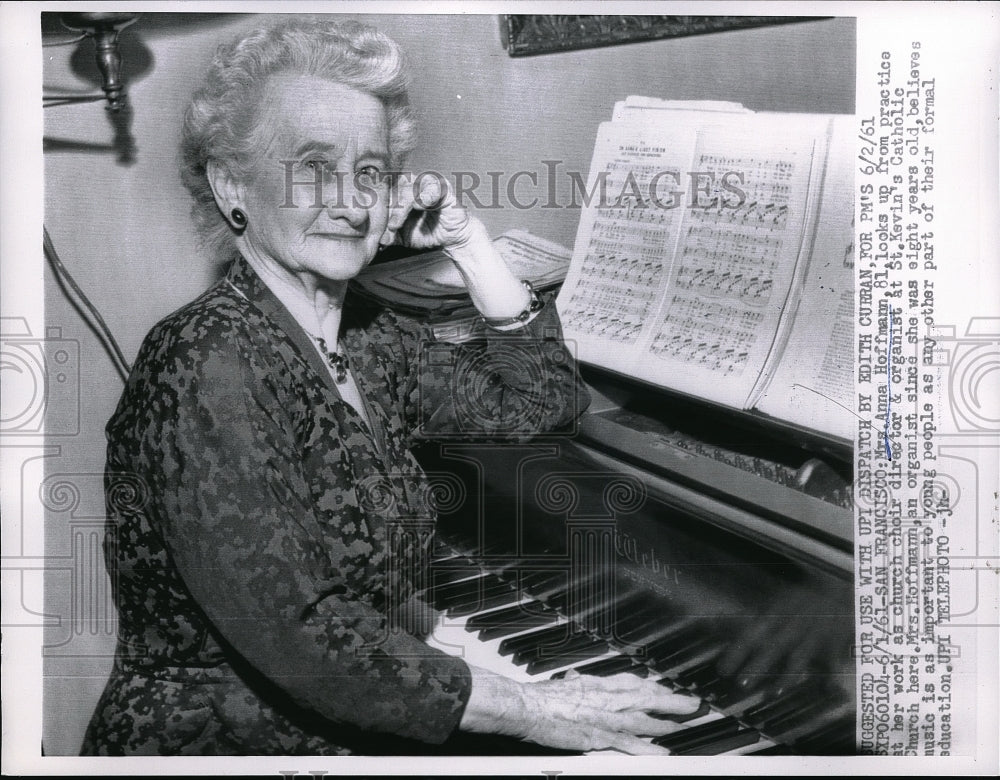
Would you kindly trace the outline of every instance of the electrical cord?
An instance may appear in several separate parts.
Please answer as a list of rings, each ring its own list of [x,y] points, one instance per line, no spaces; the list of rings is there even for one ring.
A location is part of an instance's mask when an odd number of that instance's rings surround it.
[[[101,315],[77,284],[59,257],[47,229],[43,225],[43,245],[45,254],[59,281],[69,285],[93,319],[88,323],[104,346],[112,360],[123,381],[127,380],[130,371],[130,367],[110,330]]]

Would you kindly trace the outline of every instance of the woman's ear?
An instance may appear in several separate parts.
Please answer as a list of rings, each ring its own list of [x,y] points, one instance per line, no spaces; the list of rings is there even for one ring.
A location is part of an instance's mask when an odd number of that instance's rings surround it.
[[[410,213],[414,204],[414,200],[412,192],[412,183],[405,173],[393,179],[389,196],[390,205],[386,229],[379,244],[385,247],[396,242],[397,232],[401,229]]]
[[[213,160],[209,160],[206,169],[207,177],[217,205],[227,220],[231,221],[231,215],[234,209],[239,208],[245,211],[243,187],[236,181],[227,167]]]

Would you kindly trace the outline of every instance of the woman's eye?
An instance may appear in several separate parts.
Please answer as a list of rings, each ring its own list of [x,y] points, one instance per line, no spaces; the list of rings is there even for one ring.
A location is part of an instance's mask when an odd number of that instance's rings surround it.
[[[356,174],[359,180],[371,185],[378,185],[382,183],[382,179],[381,170],[375,166],[363,166]]]
[[[324,171],[326,167],[326,161],[321,159],[309,159],[302,162],[302,167],[313,172]]]

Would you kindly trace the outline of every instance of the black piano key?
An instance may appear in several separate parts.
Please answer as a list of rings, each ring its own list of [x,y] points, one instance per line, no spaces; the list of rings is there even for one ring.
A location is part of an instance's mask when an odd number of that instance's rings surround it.
[[[547,608],[539,602],[525,602],[500,609],[480,613],[469,618],[465,627],[467,631],[472,632],[487,628],[519,621],[527,618],[544,617],[552,621],[558,620],[558,614]]]
[[[681,756],[710,755],[718,755],[760,742],[760,733],[753,729],[744,729],[720,739],[686,748],[672,750],[672,754]]]
[[[741,726],[735,718],[726,717],[704,724],[695,726],[651,740],[654,744],[672,750],[680,750],[710,743],[715,740],[737,733]]]
[[[678,646],[704,638],[704,634],[698,625],[692,621],[686,620],[678,620],[663,624],[659,624],[647,622],[641,630],[630,631],[621,627],[615,633],[622,642],[637,647],[647,658],[651,658],[655,654],[670,650]]]
[[[432,568],[430,574],[431,587],[435,589],[456,582],[474,577],[479,577],[483,576],[482,570],[477,567],[467,566],[462,567]]]
[[[501,591],[514,594],[515,592],[511,585],[501,580],[494,578],[486,577],[476,580],[470,580],[454,583],[444,592],[445,600],[453,600],[453,603],[459,603],[478,594]]]
[[[517,634],[530,628],[549,626],[558,620],[558,615],[537,615],[524,614],[515,620],[505,624],[498,624],[480,630],[479,637],[480,641],[488,641]]]
[[[558,639],[550,643],[539,643],[520,649],[514,653],[513,662],[518,665],[525,664],[537,659],[571,655],[574,651],[587,649],[596,643],[606,646],[604,642],[600,642],[587,634],[576,634],[563,640]]]
[[[758,719],[790,707],[796,707],[816,696],[818,692],[817,687],[807,683],[775,691],[773,695],[766,699],[759,705],[746,710],[744,714],[744,719]]]
[[[679,618],[652,606],[648,606],[630,614],[622,615],[616,626],[617,633],[621,640],[629,644],[640,645],[656,641],[666,634],[672,633],[685,626],[690,625],[692,621]]]
[[[626,592],[613,591],[609,596],[599,602],[586,605],[579,605],[568,611],[568,616],[578,622],[583,622],[598,617],[600,613],[606,611],[609,618],[615,618],[615,623],[626,615],[634,614],[637,609],[649,600],[645,595],[630,591]]]
[[[743,720],[759,728],[766,733],[769,733],[766,724],[775,722],[791,714],[799,712],[816,700],[817,692],[813,687],[795,688],[791,692],[772,700],[766,700],[761,704],[745,711],[741,716]]]
[[[439,584],[433,583],[429,591],[429,597],[436,601],[466,590],[470,587],[481,587],[481,584],[489,580],[491,575],[485,573],[481,573],[477,576],[454,581],[451,581]]]
[[[647,667],[636,663],[628,656],[616,656],[611,658],[603,659],[576,667],[572,670],[580,674],[605,677],[621,673],[631,673],[644,678],[648,675]],[[562,679],[567,674],[566,670],[553,675],[551,679]]]
[[[792,709],[763,720],[759,724],[759,728],[766,733],[778,735],[797,727],[819,714],[829,706],[829,701],[821,699],[816,699],[806,703],[796,709]]]
[[[744,755],[755,756],[791,755],[794,755],[794,751],[786,745],[780,744],[775,744],[746,754]]]
[[[467,598],[455,602],[447,607],[447,613],[453,616],[474,613],[516,603],[521,597],[506,585],[478,593],[470,594]]]
[[[557,584],[563,588],[567,588],[569,579],[566,572],[552,571],[537,571],[533,572],[522,572],[516,579],[520,586],[532,593],[541,589]]]
[[[562,581],[553,581],[543,587],[535,588],[528,588],[527,593],[533,597],[557,609],[566,610],[569,599],[568,586],[564,578]]]
[[[660,649],[647,649],[648,657],[653,668],[662,673],[671,674],[713,647],[712,643],[706,637],[699,637],[689,644],[664,650]]]
[[[453,605],[467,602],[469,598],[488,589],[491,591],[500,588],[505,588],[509,590],[509,586],[491,575],[484,575],[480,577],[453,583],[432,589],[431,596],[436,607],[442,609]]]
[[[599,575],[594,574],[579,582],[572,581],[566,572],[542,572],[537,575],[529,574],[521,578],[521,585],[526,593],[537,599],[564,610],[571,608],[576,612],[581,606],[572,602],[579,591],[596,581]]]
[[[590,645],[576,648],[570,652],[540,656],[528,663],[526,667],[526,672],[531,675],[540,674],[569,664],[583,661],[604,654],[609,650],[605,642],[596,641]]]
[[[508,637],[501,642],[498,649],[499,655],[509,655],[542,644],[552,644],[562,641],[571,636],[572,628],[569,624],[562,624],[549,627],[514,637]]]

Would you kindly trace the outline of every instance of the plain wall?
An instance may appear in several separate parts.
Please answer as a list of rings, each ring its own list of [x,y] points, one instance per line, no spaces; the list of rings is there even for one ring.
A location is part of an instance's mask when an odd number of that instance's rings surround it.
[[[610,118],[614,102],[632,93],[670,99],[737,101],[757,111],[854,113],[854,20],[833,19],[523,58],[510,58],[501,47],[498,18],[492,15],[364,16],[397,40],[409,54],[421,141],[410,162],[411,169],[472,172],[532,170],[544,175],[542,160],[561,160],[561,170],[587,172],[598,125]],[[178,174],[178,144],[183,111],[218,42],[256,23],[253,16],[145,14],[121,35],[132,115],[133,162],[123,162],[114,150],[94,148],[111,143],[115,132],[101,103],[55,107],[45,111],[45,223],[63,260],[102,314],[130,362],[151,325],[213,283],[218,269],[198,248],[189,217],[189,201]],[[50,275],[46,281],[46,323],[80,346],[79,391],[60,400],[61,405],[79,403],[79,427],[51,431],[58,450],[45,459],[47,557],[64,561],[47,574],[45,611],[51,616],[45,651],[44,745],[48,755],[76,755],[86,723],[107,677],[114,648],[114,628],[99,546],[103,516],[104,425],[114,409],[123,385],[106,353]],[[580,212],[568,209],[514,209],[507,207],[478,213],[494,235],[516,226],[571,247]],[[95,90],[92,43],[43,50],[46,94],[89,93]]]

